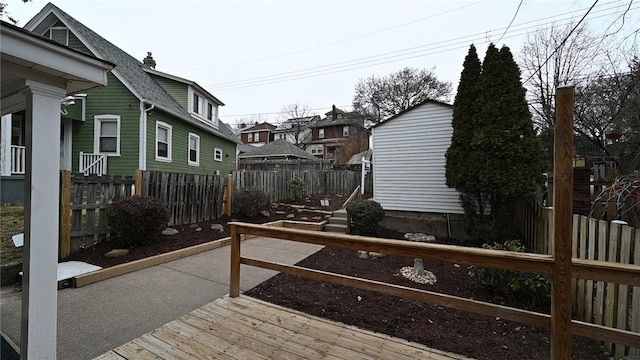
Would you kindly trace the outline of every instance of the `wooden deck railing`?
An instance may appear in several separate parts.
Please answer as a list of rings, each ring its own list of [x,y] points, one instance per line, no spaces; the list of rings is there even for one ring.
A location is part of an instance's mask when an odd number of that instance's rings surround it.
[[[502,251],[437,244],[420,243],[322,232],[291,228],[285,226],[279,227],[233,222],[231,226],[231,264],[230,297],[239,296],[240,272],[240,264],[254,266],[321,281],[375,291],[417,301],[439,305],[519,322],[552,330],[552,346],[555,337],[551,325],[555,319],[550,315],[449,295],[311,269],[241,256],[240,234],[253,235],[321,245],[338,248],[379,252],[384,254],[437,260],[460,264],[488,267],[550,275],[555,282],[559,275],[554,270],[557,259],[553,256]],[[588,279],[640,286],[640,266],[579,259],[573,258],[570,263],[572,277],[578,279]],[[572,320],[570,326],[562,330],[574,335],[631,346],[640,345],[640,334],[579,321]],[[569,293],[564,299],[566,308],[571,308],[571,297]],[[552,300],[552,309],[560,305]],[[570,346],[563,350],[570,352]]]
[[[16,174],[18,175],[25,174],[25,146],[11,145],[11,174]]]
[[[85,153],[81,151],[79,155],[79,172],[87,176],[94,174],[100,176],[107,174],[107,156],[103,154]]]

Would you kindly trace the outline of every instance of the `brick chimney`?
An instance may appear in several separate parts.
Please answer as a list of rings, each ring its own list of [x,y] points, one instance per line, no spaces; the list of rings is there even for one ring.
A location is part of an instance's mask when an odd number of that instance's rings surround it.
[[[337,113],[335,103],[332,107],[332,121],[335,121],[337,118]]]
[[[152,52],[147,52],[147,56],[143,59],[143,62],[144,66],[150,68],[155,69],[156,63],[152,56]]]

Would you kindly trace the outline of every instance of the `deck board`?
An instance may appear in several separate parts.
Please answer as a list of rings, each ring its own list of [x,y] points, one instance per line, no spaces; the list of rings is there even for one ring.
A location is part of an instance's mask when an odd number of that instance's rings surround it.
[[[139,360],[155,359],[168,360],[240,360],[251,359],[304,360],[308,359],[351,360],[387,359],[392,360],[426,359],[431,360],[465,360],[465,357],[429,348],[423,345],[316,317],[244,296],[234,298],[221,298],[97,358],[101,360],[116,359]]]

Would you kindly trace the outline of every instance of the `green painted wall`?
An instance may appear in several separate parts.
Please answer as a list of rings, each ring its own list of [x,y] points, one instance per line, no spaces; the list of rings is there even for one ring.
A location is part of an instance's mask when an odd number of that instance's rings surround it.
[[[165,89],[184,109],[188,110],[188,85],[169,79],[160,76],[152,75],[153,79]]]
[[[152,171],[159,171],[204,174],[212,174],[218,169],[222,175],[227,174],[235,168],[236,154],[236,144],[227,140],[222,139],[185,122],[176,119],[172,116],[156,110],[151,113],[148,117],[147,124],[147,170]],[[172,126],[172,140],[171,163],[155,161],[156,122],[161,121]],[[190,132],[200,136],[200,162],[199,166],[192,166],[188,164],[188,138]],[[222,162],[214,160],[214,148],[221,148],[223,152]]]
[[[77,173],[79,162],[79,151],[94,153],[94,115],[120,115],[120,156],[112,156],[108,157],[107,169],[109,174],[120,175],[133,175],[138,167],[139,121],[140,116],[139,101],[112,73],[108,73],[108,86],[87,91],[86,106],[86,122],[73,121],[73,140],[72,171]]]
[[[76,50],[82,51],[82,52],[93,55],[89,49],[70,31],[69,30],[68,46]]]

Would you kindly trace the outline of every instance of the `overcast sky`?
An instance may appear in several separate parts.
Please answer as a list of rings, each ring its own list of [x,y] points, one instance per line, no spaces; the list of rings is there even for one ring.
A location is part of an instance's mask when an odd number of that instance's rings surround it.
[[[53,3],[108,40],[141,61],[150,50],[157,63],[156,69],[196,81],[226,104],[220,111],[220,118],[233,126],[240,117],[249,118],[261,113],[261,120],[280,121],[282,106],[298,102],[307,103],[317,114],[324,114],[333,104],[346,110],[350,107],[355,86],[359,79],[374,75],[386,75],[405,67],[434,68],[439,79],[452,82],[455,90],[469,44],[475,43],[482,61],[488,42],[509,46],[517,57],[526,33],[555,21],[561,24],[578,21],[592,4],[592,0],[555,1],[513,0],[489,1],[319,1],[274,2],[170,1],[58,1]],[[617,36],[626,36],[640,27],[639,4],[633,4],[623,23],[618,17],[625,11],[631,0],[615,1],[599,1],[587,18],[592,30],[604,32],[611,24],[622,28]],[[21,0],[8,0],[8,12],[23,25],[45,5],[47,1],[36,0],[23,4]]]

